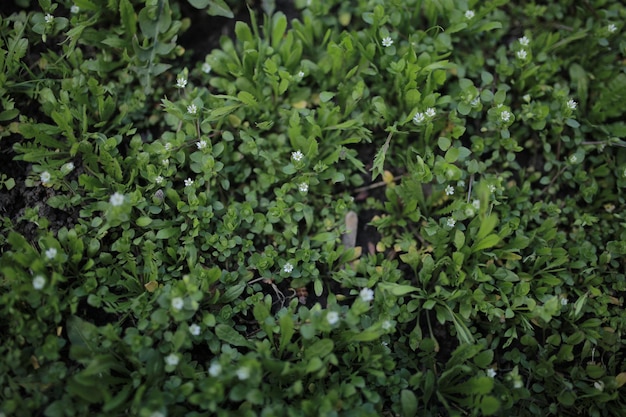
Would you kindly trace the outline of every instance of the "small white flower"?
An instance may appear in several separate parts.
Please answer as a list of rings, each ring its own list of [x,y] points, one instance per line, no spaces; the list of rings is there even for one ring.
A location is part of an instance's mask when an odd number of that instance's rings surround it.
[[[287,273],[291,273],[293,270],[293,265],[291,263],[287,262],[283,267],[283,272]]]
[[[564,298],[559,299],[562,306],[566,306],[568,303],[568,299],[564,297]]]
[[[210,64],[205,62],[202,66],[202,71],[207,74],[211,72],[212,68]]]
[[[46,250],[45,253],[46,258],[50,259],[51,260],[55,258],[57,254],[57,249],[52,247]]]
[[[475,213],[475,212],[474,208],[470,206],[471,207],[467,207],[464,211],[465,216],[466,214],[466,217],[473,217]]]
[[[47,13],[44,18],[46,23],[52,23],[54,20],[54,16],[48,13]]]
[[[197,148],[200,150],[205,149],[207,146],[207,142],[204,140],[200,140],[200,141],[196,143]]]
[[[493,378],[497,375],[497,372],[492,368],[488,368],[486,372],[488,377]]]
[[[478,199],[474,199],[472,202],[472,206],[477,210],[480,209],[480,200]]]
[[[177,78],[176,87],[179,88],[185,88],[187,84],[187,80],[183,75],[179,75]]]
[[[514,382],[513,387],[517,389],[522,388],[523,386],[523,381],[522,383],[521,379],[516,379]]]
[[[155,179],[155,183],[159,185],[163,183],[164,179],[161,175],[158,175]]]
[[[329,324],[331,325],[335,325],[339,320],[339,314],[336,312],[332,311],[328,313],[326,318]]]
[[[300,192],[305,193],[307,192],[309,187],[308,184],[303,182],[304,183],[300,183],[298,187]]]
[[[393,326],[391,321],[388,320],[384,320],[382,324],[382,329],[386,331],[391,329]]]
[[[467,10],[464,15],[467,20],[470,20],[474,18],[475,14],[476,13],[472,10]]]
[[[70,9],[70,11],[72,14],[76,14],[79,13],[80,9],[80,7],[76,5],[72,5]]]
[[[615,33],[617,30],[617,26],[614,24],[612,23],[607,26],[607,30],[611,33]]]
[[[436,110],[433,108],[427,108],[425,112],[425,114],[428,118],[432,118],[435,117],[436,113]]]
[[[213,362],[209,368],[208,372],[211,376],[216,377],[220,374],[222,370],[222,366],[218,363],[216,361],[214,364]]]
[[[40,174],[40,179],[42,183],[42,184],[46,184],[50,182],[51,178],[51,176],[49,172],[47,171],[45,171]]]
[[[180,297],[174,297],[171,301],[171,305],[174,310],[178,311],[182,310],[182,309],[184,305],[184,300]]]
[[[179,358],[177,354],[171,353],[165,359],[166,364],[170,366],[174,366],[178,365],[179,361]]]
[[[471,106],[473,107],[477,107],[480,103],[480,99],[481,98],[477,97],[473,99],[470,103]]]
[[[526,94],[522,97],[524,101],[529,102],[531,101],[531,96],[528,94]]]
[[[165,144],[165,149],[166,151],[170,151],[172,148],[172,146],[170,142],[169,142]]]
[[[111,196],[109,201],[112,206],[121,206],[124,202],[124,195],[118,192],[116,192],[112,195]]]
[[[454,187],[453,187],[450,185],[448,185],[445,189],[445,194],[449,196],[453,195],[454,193]]]
[[[577,108],[577,104],[578,104],[575,100],[571,99],[567,101],[567,107],[571,110],[575,110]]]
[[[572,154],[569,158],[570,163],[575,164],[578,160],[577,156],[574,154]]]
[[[368,288],[364,288],[360,291],[359,295],[361,299],[365,302],[369,302],[373,300],[374,298],[374,292],[372,289]]]
[[[528,46],[530,41],[528,37],[524,36],[518,39],[519,43],[523,46]]]
[[[166,166],[166,168],[169,164],[169,160],[170,159],[166,158],[161,161],[163,166]]]
[[[184,180],[184,184],[187,188],[188,187],[192,186],[194,182],[191,178],[188,178]]]
[[[419,112],[415,114],[415,115],[413,118],[413,122],[417,124],[420,124],[424,122],[425,121],[425,117],[424,113]]]
[[[595,381],[594,384],[594,388],[598,390],[599,391],[603,391],[604,389],[604,385],[603,381]]]
[[[387,36],[388,37],[383,38],[381,43],[384,47],[388,47],[392,45],[393,43],[393,41],[391,37]]]
[[[496,190],[496,189],[495,185],[491,184],[488,185],[488,191],[489,189],[490,193],[494,193]]]
[[[195,336],[199,336],[201,332],[201,328],[200,326],[196,324],[193,324],[189,327],[189,331],[191,335]]]
[[[191,104],[187,106],[187,110],[188,114],[195,115],[197,112],[197,108],[195,104]]]
[[[451,217],[447,219],[446,224],[449,228],[453,228],[455,226],[456,222],[456,220],[453,220],[455,219]]]
[[[305,73],[303,71],[299,71],[297,75],[298,78],[301,79],[305,76]]]
[[[292,152],[291,156],[294,161],[298,162],[302,160],[304,156],[301,151],[297,150],[299,151]]]
[[[46,281],[46,280],[43,276],[39,275],[38,275],[34,277],[32,281],[33,288],[36,290],[41,290],[44,288]]]
[[[518,59],[523,60],[527,58],[527,54],[526,50],[522,49],[518,51],[517,51],[516,55]]]
[[[509,111],[506,110],[502,112],[500,116],[502,120],[502,121],[507,122],[509,121],[512,115]]]
[[[241,381],[248,379],[250,376],[250,369],[247,367],[239,367],[241,368],[237,369],[236,374],[239,380],[243,380]]]

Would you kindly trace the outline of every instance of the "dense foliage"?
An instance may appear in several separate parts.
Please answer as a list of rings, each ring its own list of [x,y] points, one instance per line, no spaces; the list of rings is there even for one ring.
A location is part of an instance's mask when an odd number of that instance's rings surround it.
[[[0,416],[377,416],[510,416],[622,416],[626,405],[626,260],[626,123],[626,64],[625,7],[617,0],[518,2],[503,0],[296,0],[292,2],[199,0],[13,0],[0,14],[0,200],[1,206],[0,261]],[[359,221],[356,245],[347,239],[356,213]]]

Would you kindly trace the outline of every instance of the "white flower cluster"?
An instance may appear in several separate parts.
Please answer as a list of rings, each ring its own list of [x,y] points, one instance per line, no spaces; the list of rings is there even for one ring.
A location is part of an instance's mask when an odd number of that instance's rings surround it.
[[[413,118],[413,122],[416,124],[421,124],[434,118],[436,114],[436,110],[435,109],[431,107],[432,108],[427,108],[425,112],[417,112]]]

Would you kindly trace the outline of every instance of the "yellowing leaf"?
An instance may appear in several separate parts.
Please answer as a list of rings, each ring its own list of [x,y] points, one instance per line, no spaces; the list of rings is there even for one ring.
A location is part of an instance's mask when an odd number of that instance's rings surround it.
[[[155,291],[158,287],[158,282],[153,280],[145,284],[144,286],[147,291],[151,293]]]

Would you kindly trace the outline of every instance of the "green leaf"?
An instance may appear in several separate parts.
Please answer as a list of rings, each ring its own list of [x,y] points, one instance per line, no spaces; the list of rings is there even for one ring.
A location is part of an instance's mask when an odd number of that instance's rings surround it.
[[[486,23],[479,27],[477,31],[482,32],[490,31],[496,29],[501,29],[502,27],[502,23],[497,21],[493,21]]]
[[[335,93],[326,91],[325,91],[321,93],[320,94],[320,100],[325,103],[326,102],[330,101],[335,95]]]
[[[201,9],[205,9],[203,8],[207,7],[211,0],[188,0],[189,4],[196,8]]]
[[[209,15],[216,16],[221,16],[233,19],[234,15],[229,6],[225,2],[224,0],[210,0],[209,2],[210,6],[207,12]]]
[[[476,365],[481,368],[485,368],[492,363],[494,356],[494,352],[491,350],[485,350],[475,356],[473,360]]]
[[[162,229],[157,232],[156,238],[159,239],[168,239],[180,233],[180,228],[178,227],[170,227],[168,228]]]
[[[413,392],[405,389],[404,388],[401,392],[402,417],[412,417],[418,414],[417,413],[418,403],[417,398]]]
[[[496,234],[492,234],[490,235],[489,235],[477,242],[472,246],[472,252],[476,252],[482,250],[490,248],[498,244],[501,238]]]
[[[494,415],[500,408],[500,401],[493,396],[489,395],[483,397],[480,404],[480,408],[484,416]]]
[[[80,362],[89,361],[97,353],[101,351],[98,346],[99,334],[97,326],[76,316],[70,316],[66,323],[68,338],[71,344],[69,356],[72,359]]]
[[[380,282],[377,287],[383,290],[383,291],[387,291],[391,293],[396,296],[402,296],[412,292],[419,291],[419,288],[413,286],[394,283],[388,282]]]
[[[406,92],[405,96],[405,100],[408,108],[413,108],[417,107],[420,103],[421,99],[421,93],[416,89],[411,89]]]
[[[152,221],[153,220],[149,217],[145,216],[141,217],[139,217],[136,221],[137,226],[142,227],[148,226]]]
[[[330,339],[320,339],[307,348],[305,349],[304,356],[305,359],[311,359],[316,357],[318,358],[322,358],[326,356],[332,352],[334,347],[334,342]]]
[[[215,333],[218,338],[223,341],[229,344],[234,346],[247,347],[251,345],[249,341],[243,336],[230,326],[225,324],[218,324],[215,328]]]
[[[473,240],[479,241],[485,238],[489,234],[493,231],[498,222],[497,214],[493,213],[484,218],[481,222],[478,232]]]
[[[287,19],[283,12],[277,12],[273,17],[274,22],[272,31],[271,42],[273,48],[277,50],[280,43],[283,39],[284,34],[287,27]]]
[[[290,344],[293,336],[295,332],[293,319],[290,314],[285,314],[279,318],[280,336],[279,349],[279,353],[282,353],[286,347]]]
[[[122,24],[125,29],[125,33],[129,38],[135,35],[137,31],[137,16],[132,5],[129,0],[120,0],[119,7]]]
[[[371,170],[372,172],[372,181],[376,179],[378,176],[383,174],[384,170],[384,164],[387,151],[389,147],[391,138],[392,138],[391,132],[387,137],[386,141],[376,154]]]
[[[257,102],[254,96],[251,94],[245,91],[240,91],[237,96],[238,99],[245,104],[251,106],[256,106]]]

